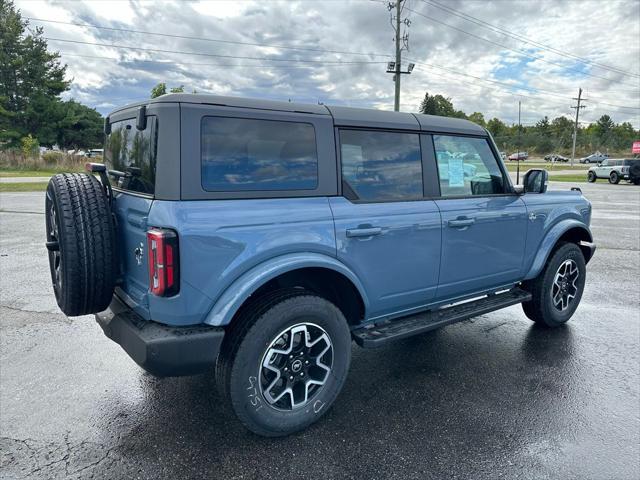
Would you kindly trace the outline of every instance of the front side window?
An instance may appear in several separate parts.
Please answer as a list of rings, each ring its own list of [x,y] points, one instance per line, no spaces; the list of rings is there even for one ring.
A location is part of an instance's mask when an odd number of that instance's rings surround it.
[[[201,127],[201,164],[202,186],[206,191],[268,191],[291,190],[315,190],[318,184],[318,161],[314,126],[307,123],[221,117],[203,117]]]
[[[420,143],[418,134],[406,133],[340,130],[341,163],[343,183],[347,184],[359,200],[372,201],[415,200],[423,197],[422,172]]]
[[[136,119],[123,120],[111,123],[111,132],[107,137],[104,152],[104,162],[109,170],[118,173],[116,186],[122,189],[145,194],[154,194],[155,185],[157,150],[157,140],[158,124],[156,116],[148,116],[145,130],[136,130]]]
[[[441,196],[465,196],[499,194],[505,193],[506,189],[505,180],[497,161],[486,139],[466,137],[435,135],[433,137],[438,168]]]

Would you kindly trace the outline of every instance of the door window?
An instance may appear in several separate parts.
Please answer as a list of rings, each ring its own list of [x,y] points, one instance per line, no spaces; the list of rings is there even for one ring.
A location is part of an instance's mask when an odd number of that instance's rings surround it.
[[[505,193],[506,189],[505,179],[496,159],[486,139],[466,137],[435,135],[433,137],[437,160],[441,195],[444,197],[500,194]]]
[[[389,132],[350,130],[340,130],[341,161],[343,184],[350,188],[357,200],[370,201],[395,201],[419,199],[423,197],[422,172],[420,143],[418,134]]]

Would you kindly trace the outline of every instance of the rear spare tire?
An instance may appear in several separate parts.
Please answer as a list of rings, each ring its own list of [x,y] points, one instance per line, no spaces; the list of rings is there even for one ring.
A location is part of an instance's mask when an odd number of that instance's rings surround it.
[[[115,230],[109,203],[101,184],[94,176],[82,174],[57,174],[50,179],[46,193],[45,208],[47,245],[50,269],[55,296],[60,309],[68,316],[76,316],[99,312],[107,309],[112,297],[116,279]]]

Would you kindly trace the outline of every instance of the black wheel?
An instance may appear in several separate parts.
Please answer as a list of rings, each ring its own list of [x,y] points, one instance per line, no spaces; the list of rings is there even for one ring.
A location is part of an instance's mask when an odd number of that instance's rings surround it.
[[[271,437],[287,435],[303,429],[315,422],[330,408],[342,388],[349,369],[351,352],[351,338],[347,322],[339,309],[330,302],[305,290],[295,289],[273,293],[255,301],[241,312],[228,332],[219,357],[216,370],[217,382],[222,394],[242,423],[250,430],[257,434]]]
[[[632,180],[634,185],[640,185],[640,178],[636,178]]]
[[[593,171],[589,171],[588,174],[587,178],[588,182],[592,183],[596,182],[597,178],[595,173]]]
[[[550,327],[556,327],[565,323],[571,318],[580,302],[583,293],[586,277],[586,267],[584,257],[579,247],[573,243],[563,243],[551,255],[545,267],[538,277],[523,284],[523,288],[532,294],[532,300],[522,304],[525,315],[535,322]]]
[[[609,177],[609,183],[614,184],[618,184],[620,180],[620,178],[617,172],[614,171],[613,173],[612,171]]]
[[[106,309],[110,302],[114,289],[116,274],[115,249],[115,232],[109,203],[101,185],[95,177],[85,174],[57,174],[51,178],[47,187],[45,203],[46,237],[52,283],[57,302],[61,310],[68,316],[76,316],[99,312]]]

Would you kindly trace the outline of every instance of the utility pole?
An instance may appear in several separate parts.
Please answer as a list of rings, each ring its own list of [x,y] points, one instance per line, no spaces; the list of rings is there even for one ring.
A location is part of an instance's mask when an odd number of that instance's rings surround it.
[[[520,164],[521,132],[521,100],[518,103],[518,125],[517,148],[517,167],[516,184],[519,184]]]
[[[395,62],[389,62],[387,68],[387,73],[394,73],[393,78],[395,85],[394,111],[399,111],[400,103],[401,74],[410,74],[416,64],[410,63],[406,72],[401,70],[401,54],[402,50],[408,50],[408,33],[402,34],[401,25],[409,27],[411,22],[408,18],[402,19],[402,4],[407,0],[396,0],[396,3],[389,3],[387,7],[390,12],[395,11],[395,16],[391,12],[391,24],[395,31]]]
[[[395,80],[395,92],[394,111],[399,111],[400,93],[401,77],[400,73],[401,61],[400,29],[401,15],[401,0],[396,0],[396,26],[395,30],[396,36],[395,35],[396,58],[396,74],[394,78]]]
[[[574,125],[573,142],[571,160],[571,166],[575,165],[574,164],[575,152],[576,145],[577,135],[579,120],[579,113],[581,108],[585,108],[585,105],[581,105],[581,101],[585,100],[581,98],[582,96],[582,88],[579,88],[578,98],[573,97],[573,100],[577,100],[577,105],[570,107],[576,110],[575,124]]]

